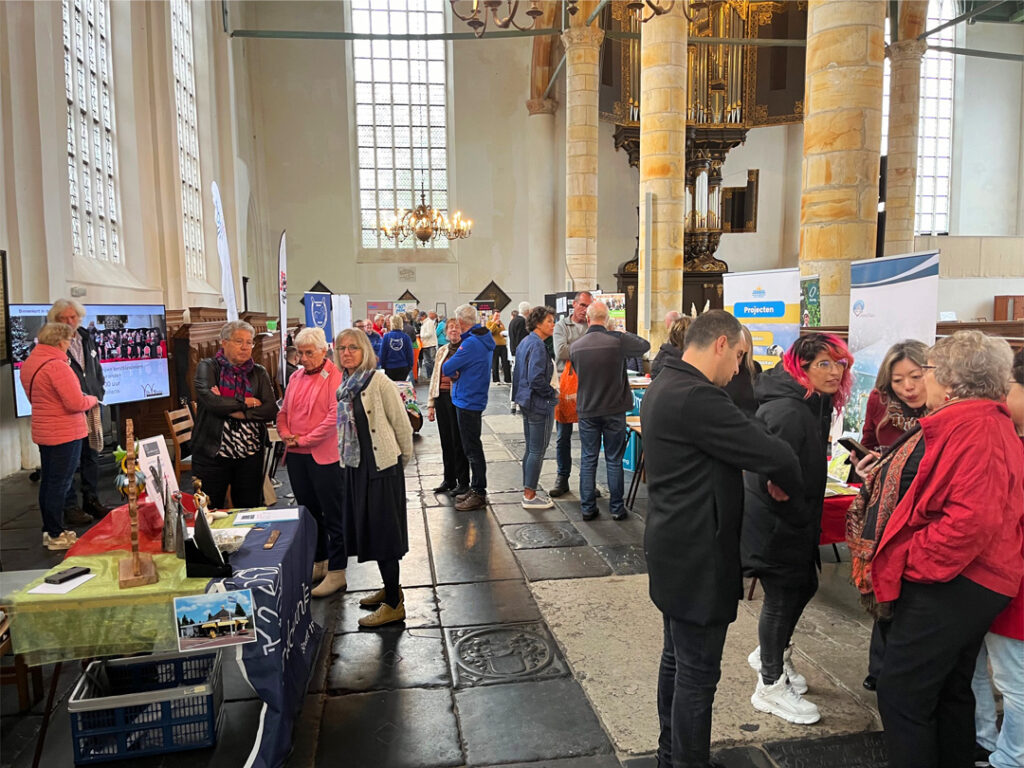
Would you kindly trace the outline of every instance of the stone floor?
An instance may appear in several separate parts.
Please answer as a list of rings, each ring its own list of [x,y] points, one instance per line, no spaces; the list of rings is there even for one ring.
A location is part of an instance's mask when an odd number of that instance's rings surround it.
[[[642,485],[632,515],[623,522],[611,521],[603,498],[597,520],[583,522],[576,492],[559,499],[554,510],[526,511],[520,506],[522,438],[521,420],[508,414],[506,386],[496,386],[483,422],[490,505],[484,510],[457,514],[449,498],[430,492],[441,481],[442,463],[435,425],[427,423],[417,439],[415,460],[406,468],[410,551],[401,564],[408,614],[405,624],[372,632],[358,631],[359,598],[380,585],[375,563],[350,565],[348,593],[316,603],[316,618],[328,628],[295,735],[289,766],[332,765],[402,767],[528,765],[538,768],[608,768],[652,765],[658,730],[654,694],[660,647],[660,616],[648,599],[642,542],[646,495]],[[817,726],[794,726],[754,711],[748,701],[756,679],[745,658],[756,643],[758,601],[744,602],[729,635],[716,704],[713,737],[719,760],[726,766],[880,766],[886,763],[873,696],[861,688],[870,628],[847,581],[848,565],[834,562],[831,548],[823,550],[822,585],[796,630],[797,661],[824,716]],[[0,483],[0,559],[4,570],[51,567],[61,558],[39,546],[37,487],[21,472]],[[224,721],[217,748],[131,762],[140,766],[242,766],[258,720],[258,703],[233,664],[226,665]],[[10,685],[0,695],[0,768],[30,766],[43,705],[19,715]],[[69,663],[58,681],[59,700],[40,765],[72,766],[66,699],[80,667]],[[540,484],[554,482],[553,440]],[[602,466],[597,481],[608,497]],[[289,504],[287,481],[279,505]]]

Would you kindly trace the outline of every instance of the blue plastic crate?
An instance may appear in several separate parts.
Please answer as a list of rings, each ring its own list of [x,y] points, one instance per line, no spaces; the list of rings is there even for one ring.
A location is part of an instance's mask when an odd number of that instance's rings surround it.
[[[223,695],[219,653],[194,655],[160,655],[91,663],[74,688],[68,703],[75,763],[82,764],[139,757],[212,746],[216,743],[217,726]],[[100,696],[100,682],[104,677],[108,684]]]

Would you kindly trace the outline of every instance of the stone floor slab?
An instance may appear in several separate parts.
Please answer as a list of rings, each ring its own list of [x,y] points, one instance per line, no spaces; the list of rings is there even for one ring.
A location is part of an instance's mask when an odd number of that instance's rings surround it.
[[[357,605],[360,599],[369,595],[371,591],[345,593],[341,600],[341,605],[336,623],[332,631],[336,634],[348,632],[398,631],[404,629],[417,629],[429,627],[437,627],[440,623],[433,591],[431,588],[411,588],[407,589],[403,588],[406,612],[406,621],[374,630],[361,629],[358,624],[358,619],[369,614],[372,610]]]
[[[521,580],[491,581],[468,584],[441,585],[436,588],[436,592],[442,625],[446,627],[457,627],[514,622],[537,621],[540,617],[539,610],[525,582]]]
[[[593,547],[603,559],[609,564],[616,575],[622,575],[643,574],[647,573],[647,564],[643,546],[636,544],[620,544],[616,545],[598,546]]]
[[[525,510],[521,502],[507,503],[497,503],[491,502],[491,509],[499,523],[503,525],[508,525],[543,522],[557,522],[567,520],[566,516],[559,508]]]
[[[516,762],[530,762],[610,752],[610,745],[579,684],[569,678],[548,681],[489,686],[466,689],[455,693],[468,765],[489,765]]]
[[[553,579],[576,579],[590,577],[606,576],[612,574],[612,569],[593,548],[580,546],[516,551],[516,555],[528,580],[535,581]]]
[[[569,669],[553,638],[543,622],[527,622],[444,629],[454,686],[458,688],[548,679],[567,676]]]
[[[507,764],[500,766],[500,768],[621,768],[619,761],[613,754],[599,754],[581,757],[549,760],[543,760],[535,762]]]
[[[521,572],[497,523],[486,509],[462,512],[447,507],[427,514],[427,522],[435,574],[438,584],[472,582],[521,578]]]
[[[328,698],[325,704],[317,760],[318,765],[341,765],[363,768],[386,765],[390,768],[433,768],[463,764],[458,728],[453,710],[450,691],[443,689],[400,689]]]
[[[592,521],[582,521],[575,523],[576,527],[586,539],[588,544],[595,546],[638,544],[642,545],[644,534],[644,525],[642,520],[635,516],[630,515],[626,519],[619,521],[600,517]]]
[[[403,688],[425,688],[451,685],[451,681],[444,651],[444,642],[440,629],[415,629],[411,630],[348,633],[335,636],[332,649],[334,656],[327,678],[327,688],[331,693],[344,692],[362,692]]]
[[[889,765],[887,749],[884,736],[881,732],[858,733],[819,739],[769,743],[764,745],[764,749],[779,768],[800,768],[811,765],[829,766],[829,768],[885,768]]]
[[[584,546],[588,543],[571,523],[565,522],[542,522],[503,526],[502,530],[514,550],[536,549],[558,547],[567,547]]]

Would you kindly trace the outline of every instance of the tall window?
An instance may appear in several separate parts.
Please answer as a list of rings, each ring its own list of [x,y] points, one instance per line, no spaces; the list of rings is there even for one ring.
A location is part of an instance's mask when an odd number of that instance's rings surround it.
[[[199,154],[192,31],[191,0],[170,0],[172,53],[177,119],[177,136],[183,219],[183,236],[186,259],[186,274],[192,278],[206,279],[206,267],[204,253],[202,195]]]
[[[949,225],[949,203],[952,148],[952,125],[954,78],[954,55],[930,50],[924,54],[921,70],[921,82],[915,229],[916,234],[947,233]],[[955,17],[957,13],[955,0],[929,0],[927,26],[928,30]],[[886,58],[883,101],[882,152],[887,153],[887,138],[890,77],[889,62]],[[955,27],[948,27],[926,39],[931,45],[954,46]],[[887,24],[886,41],[889,41]]]
[[[353,46],[362,248],[394,247],[394,242],[379,235],[379,221],[419,204],[421,188],[429,205],[446,212],[448,205],[446,75],[446,43],[441,40],[355,40]],[[443,0],[353,0],[351,7],[352,31],[357,33],[388,34],[439,34],[445,31]],[[448,247],[448,239],[441,237],[425,246],[412,237],[398,247]]]
[[[119,194],[117,180],[109,34],[109,9],[107,0],[63,0],[63,34],[67,116],[68,177],[71,211],[73,254],[99,261],[122,263],[119,225]]]

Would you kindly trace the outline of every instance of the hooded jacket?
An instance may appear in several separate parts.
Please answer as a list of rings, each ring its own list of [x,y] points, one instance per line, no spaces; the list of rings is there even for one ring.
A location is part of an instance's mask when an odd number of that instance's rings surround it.
[[[393,330],[384,336],[381,343],[381,349],[378,359],[378,366],[386,370],[405,367],[412,368],[414,363],[412,345],[408,335],[402,331]]]
[[[651,364],[650,371],[650,377],[652,380],[660,374],[665,364],[666,360],[670,358],[681,359],[682,355],[682,350],[670,343],[666,342],[661,345],[657,354]]]
[[[457,408],[473,411],[482,411],[487,407],[492,358],[495,345],[491,332],[484,326],[476,324],[462,335],[460,346],[454,355],[443,363],[442,372],[453,379],[452,392],[452,402]]]
[[[760,404],[756,417],[763,422],[770,433],[784,440],[797,455],[804,480],[804,491],[785,502],[776,502],[767,491],[768,476],[751,473],[745,476],[745,507],[741,543],[741,551],[744,568],[755,573],[803,581],[817,559],[822,509],[827,479],[827,440],[832,410],[831,397],[814,394],[808,397],[804,387],[779,365],[759,377],[755,385],[755,394]]]

